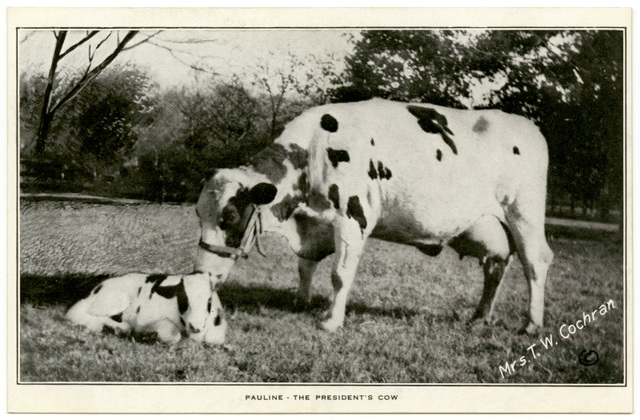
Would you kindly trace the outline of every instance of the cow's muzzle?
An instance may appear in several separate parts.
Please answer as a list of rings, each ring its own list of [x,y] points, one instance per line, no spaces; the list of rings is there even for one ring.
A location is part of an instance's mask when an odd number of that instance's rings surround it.
[[[200,239],[198,246],[206,251],[217,255],[224,258],[231,258],[235,260],[239,258],[248,259],[248,253],[255,243],[258,251],[262,256],[266,256],[259,247],[258,237],[262,232],[262,224],[261,213],[257,206],[252,204],[245,212],[246,222],[244,225],[244,234],[239,246],[235,247],[215,245],[208,244]]]

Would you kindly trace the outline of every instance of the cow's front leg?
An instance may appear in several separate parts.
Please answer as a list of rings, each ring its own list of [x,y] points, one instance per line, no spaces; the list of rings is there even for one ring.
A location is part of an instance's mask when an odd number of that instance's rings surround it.
[[[302,309],[309,304],[311,295],[311,284],[313,276],[319,262],[317,261],[308,260],[300,257],[298,261],[299,284],[295,304],[296,308]]]
[[[155,332],[159,341],[169,344],[175,344],[181,340],[182,336],[181,331],[174,323],[167,319],[162,319],[153,323],[145,328],[144,331]]]
[[[336,254],[331,278],[334,291],[331,305],[327,319],[321,323],[321,327],[328,331],[334,331],[341,327],[344,323],[346,304],[349,292],[355,277],[357,268],[366,238],[365,234],[358,223],[354,219],[341,217],[335,227],[335,244]]]

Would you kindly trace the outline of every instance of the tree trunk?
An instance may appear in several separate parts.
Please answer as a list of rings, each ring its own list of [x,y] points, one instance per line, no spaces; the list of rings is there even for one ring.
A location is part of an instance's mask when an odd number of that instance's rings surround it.
[[[60,31],[56,36],[56,42],[53,55],[44,95],[38,130],[36,138],[36,145],[35,150],[37,155],[41,155],[44,153],[49,131],[53,117],[53,115],[50,111],[50,103],[57,66],[60,59],[60,54],[68,31]]]
[[[112,53],[108,56],[97,66],[90,71],[91,61],[90,58],[89,66],[79,82],[74,86],[52,106],[51,101],[51,95],[53,88],[57,66],[60,59],[79,44],[74,45],[64,53],[60,54],[68,31],[60,31],[56,36],[56,43],[43,100],[43,104],[37,137],[36,138],[36,153],[40,155],[44,152],[51,123],[55,114],[58,110],[72,99],[85,87],[106,67],[114,60],[127,44],[139,31],[129,31],[122,40],[117,45]],[[91,34],[84,38],[87,40],[92,36]]]
[[[45,146],[47,141],[50,128],[52,120],[52,114],[47,112],[42,114],[41,116],[36,138],[36,142],[35,151],[38,156],[42,156],[45,150]]]

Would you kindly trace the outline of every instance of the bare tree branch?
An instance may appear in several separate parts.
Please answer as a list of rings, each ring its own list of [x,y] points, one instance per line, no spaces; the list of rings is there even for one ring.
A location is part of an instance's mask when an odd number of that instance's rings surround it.
[[[76,95],[107,66],[113,61],[126,45],[139,31],[129,31],[127,34],[117,46],[111,54],[107,57],[97,66],[92,70],[86,73],[80,81],[65,95],[60,99],[56,105],[49,112],[54,113],[67,102]]]
[[[151,35],[147,36],[148,37],[144,39],[123,49],[122,51],[126,51],[134,48],[144,43],[149,42],[149,40],[153,38],[162,32],[163,31],[157,31],[157,32]]]
[[[79,46],[86,42],[98,33],[100,31],[93,31],[89,33],[89,34],[79,41],[71,46],[65,51],[60,54],[59,59],[61,59]]]
[[[168,43],[177,44],[186,44],[190,45],[195,44],[218,43],[222,42],[221,41],[217,39],[210,40],[206,39],[195,39],[191,38],[191,39],[182,40],[160,39],[160,41]]]
[[[21,44],[25,42],[30,38],[37,32],[33,31],[31,32],[26,34],[23,39],[22,39],[18,42]]]
[[[172,57],[182,64],[187,66],[194,70],[215,75],[219,74],[218,73],[212,72],[201,67],[199,67],[194,64],[188,63],[184,61],[179,57],[178,57],[172,49],[168,47],[154,42],[149,41],[148,40],[149,44],[159,47],[168,51]],[[185,52],[185,54],[189,54],[187,53]]]
[[[113,32],[110,32],[104,39],[99,42],[95,48],[95,52],[96,51],[103,45],[103,43],[107,41],[110,37]]]

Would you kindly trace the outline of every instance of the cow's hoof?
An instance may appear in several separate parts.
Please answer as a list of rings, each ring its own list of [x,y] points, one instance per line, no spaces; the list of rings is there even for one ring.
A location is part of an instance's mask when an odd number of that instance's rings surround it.
[[[319,323],[320,328],[326,331],[330,332],[334,332],[340,328],[341,326],[342,328],[342,322],[337,321],[333,318],[331,318],[326,320]]]
[[[520,334],[525,334],[531,336],[535,336],[540,335],[542,328],[536,324],[532,322],[529,322],[526,326],[522,327],[518,332]]]
[[[295,312],[303,312],[307,310],[310,305],[310,301],[311,300],[300,297],[295,297],[293,303],[293,308]]]
[[[475,313],[472,317],[466,321],[466,325],[470,327],[479,325],[484,326],[488,326],[490,327],[496,325],[496,318],[492,315],[484,315]]]

